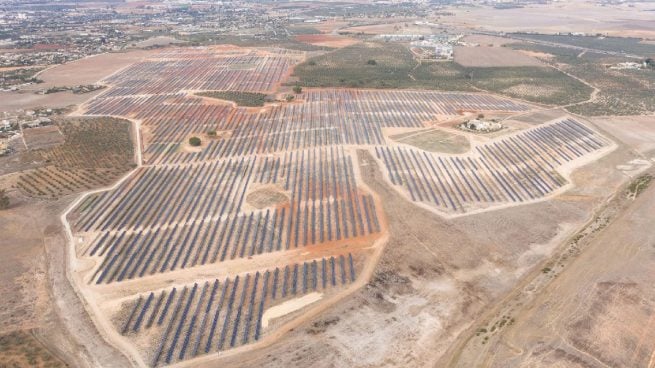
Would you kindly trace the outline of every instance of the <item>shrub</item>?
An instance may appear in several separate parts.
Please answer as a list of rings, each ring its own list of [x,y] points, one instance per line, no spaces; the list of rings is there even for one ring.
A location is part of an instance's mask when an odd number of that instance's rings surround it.
[[[0,193],[0,210],[3,210],[8,208],[10,203],[9,198],[6,194],[5,190],[1,188]]]
[[[189,139],[189,144],[194,147],[200,146],[201,144],[202,143],[200,138],[195,136],[190,138]]]
[[[293,88],[293,92],[297,94],[300,94],[302,91],[302,87],[298,85],[295,85]]]
[[[376,60],[372,59],[370,59],[367,61],[367,65],[377,65],[377,64]]]

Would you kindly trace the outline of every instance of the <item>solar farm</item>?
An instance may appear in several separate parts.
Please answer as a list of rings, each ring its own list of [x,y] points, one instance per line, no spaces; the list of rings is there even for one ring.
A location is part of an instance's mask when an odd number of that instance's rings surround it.
[[[109,88],[83,105],[81,116],[107,116],[131,120],[139,130],[139,166],[108,189],[89,192],[75,203],[65,215],[74,241],[71,253],[74,282],[104,336],[130,355],[137,365],[155,367],[234,354],[265,344],[366,284],[384,246],[388,230],[380,196],[367,186],[360,173],[359,156],[370,153],[388,184],[409,201],[445,217],[460,216],[549,199],[572,185],[569,175],[576,168],[594,160],[613,149],[616,144],[577,118],[565,117],[504,134],[470,139],[472,149],[462,154],[430,152],[388,139],[390,133],[440,129],[439,123],[470,113],[522,114],[535,108],[531,104],[487,94],[406,90],[304,89],[290,101],[277,100],[262,107],[241,107],[229,102],[196,96],[205,91],[247,92],[280,95],[294,66],[306,58],[303,52],[269,48],[204,47],[160,50],[104,79]],[[190,147],[186,142],[195,135],[204,141],[200,147]]]

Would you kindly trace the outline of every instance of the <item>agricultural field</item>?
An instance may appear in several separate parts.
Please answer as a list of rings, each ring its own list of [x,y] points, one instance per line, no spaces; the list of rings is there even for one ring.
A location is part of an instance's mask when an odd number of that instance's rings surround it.
[[[642,42],[642,38],[616,37],[602,37],[590,36],[568,35],[532,34],[516,33],[508,35],[511,37],[517,37],[523,39],[542,41],[549,43],[568,45],[584,48],[603,51],[627,53],[644,57],[655,55],[655,45]]]
[[[413,82],[408,75],[416,63],[409,49],[399,44],[386,44],[375,42],[366,42],[350,46],[316,57],[305,63],[298,65],[294,70],[294,75],[298,77],[302,86],[315,87],[392,88],[407,88],[420,86],[420,82]],[[367,64],[369,60],[376,60],[376,65]]]
[[[291,101],[273,103],[258,109],[214,102],[186,93],[213,94],[215,89],[236,96],[272,93],[287,80],[292,65],[303,60],[303,54],[276,49],[216,48],[164,50],[107,78],[108,90],[82,106],[83,115],[131,118],[139,123],[143,161],[130,175],[107,190],[91,193],[78,199],[65,215],[74,237],[75,278],[104,335],[123,349],[142,366],[161,366],[189,361],[210,361],[228,351],[239,352],[272,341],[326,305],[338,301],[367,282],[388,232],[378,196],[363,183],[358,162],[363,150],[373,157],[394,190],[401,196],[441,216],[449,217],[546,200],[571,185],[567,175],[576,167],[614,149],[614,143],[580,121],[568,117],[518,129],[503,135],[470,139],[435,128],[438,123],[476,114],[503,115],[531,112],[533,105],[487,94],[420,90],[305,88]],[[206,141],[191,151],[185,143],[191,135]],[[174,79],[156,72],[157,68],[179,69]]]
[[[567,107],[570,112],[586,116],[622,115],[621,116],[652,113],[655,109],[655,101],[652,97],[652,91],[655,85],[655,71],[647,69],[629,70],[623,70],[609,69],[612,64],[627,61],[622,57],[604,55],[591,52],[583,52],[561,47],[519,43],[515,43],[508,46],[518,50],[524,50],[552,55],[553,56],[543,60],[583,80],[598,90],[597,95],[589,101]]]
[[[187,35],[182,35],[176,34],[174,38],[187,42],[189,46],[218,45],[224,45],[228,47],[235,46],[249,48],[268,48],[272,47],[282,49],[309,52],[322,51],[327,51],[332,48],[329,47],[314,45],[296,40],[296,35],[308,32],[307,30],[302,30],[296,33],[293,28],[289,28],[287,33],[278,32],[276,35],[271,32],[261,35],[248,34],[244,35],[218,34],[213,32],[207,33],[198,33]]]
[[[48,126],[43,126],[32,128],[23,128],[23,136],[24,142],[28,149],[43,149],[55,146],[64,142],[64,137],[57,125],[52,125]]]
[[[129,122],[120,119],[108,118],[69,118],[58,121],[56,125],[26,129],[26,143],[37,161],[42,162],[41,167],[23,172],[19,175],[15,185],[23,194],[34,197],[48,199],[55,199],[70,194],[108,185],[130,170],[133,166],[134,156]]]
[[[564,105],[587,100],[592,92],[591,88],[577,80],[568,76],[560,71],[546,67],[536,59],[521,53],[514,59],[521,60],[530,60],[530,66],[505,66],[487,62],[483,65],[478,62],[471,66],[462,66],[455,62],[417,62],[408,48],[404,45],[396,43],[364,42],[312,58],[296,67],[293,74],[302,86],[319,87],[377,88],[382,89],[405,88],[414,88],[449,91],[487,91],[532,102],[551,105]],[[501,50],[502,54],[513,54],[514,50]]]
[[[581,33],[591,35],[602,35],[616,37],[641,37],[652,40],[655,36],[655,32],[652,26],[652,4],[648,2],[616,3],[602,3],[582,1],[570,1],[557,4],[533,4],[511,8],[497,9],[492,6],[447,6],[444,10],[444,16],[440,19],[441,23],[451,27],[510,33],[539,33],[552,35],[559,33]]]
[[[459,46],[454,48],[454,61],[460,65],[466,67],[506,67],[529,66],[544,66],[540,61],[527,55],[508,48],[500,47],[488,47],[486,46],[472,47]]]

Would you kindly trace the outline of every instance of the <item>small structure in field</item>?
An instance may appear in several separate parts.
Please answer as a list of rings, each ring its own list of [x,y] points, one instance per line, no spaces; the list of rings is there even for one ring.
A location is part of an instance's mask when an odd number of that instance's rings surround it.
[[[645,66],[645,63],[629,62],[622,62],[614,65],[610,67],[610,69],[619,70],[638,70]]]
[[[491,121],[478,118],[476,119],[472,119],[464,122],[458,126],[462,129],[470,131],[487,133],[490,132],[494,132],[503,129],[504,126],[500,123],[496,121],[492,120]]]

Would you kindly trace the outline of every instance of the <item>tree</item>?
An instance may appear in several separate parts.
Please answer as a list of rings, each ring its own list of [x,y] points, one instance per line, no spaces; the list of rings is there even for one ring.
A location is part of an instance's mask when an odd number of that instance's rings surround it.
[[[209,130],[207,133],[208,136],[211,137],[216,137],[217,135],[217,134],[216,130]]]
[[[377,65],[377,64],[376,60],[370,59],[367,62],[368,65]]]
[[[296,94],[300,94],[302,91],[302,87],[298,85],[295,85],[293,88],[293,92]]]
[[[649,57],[650,58],[646,58],[644,62],[647,67],[651,68],[655,68],[655,61],[654,59]]]
[[[8,208],[10,204],[9,198],[6,194],[6,193],[4,189],[0,189],[0,210],[3,210]]]
[[[194,147],[200,146],[201,144],[202,143],[200,138],[195,136],[190,138],[189,139],[189,144]]]

